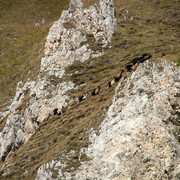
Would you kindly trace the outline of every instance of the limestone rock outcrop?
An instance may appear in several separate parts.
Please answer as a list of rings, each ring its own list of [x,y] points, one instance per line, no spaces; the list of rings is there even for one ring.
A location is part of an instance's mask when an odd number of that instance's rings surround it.
[[[19,83],[16,94],[12,104],[7,112],[0,113],[0,119],[7,118],[7,120],[4,128],[0,134],[0,158],[3,162],[10,152],[18,148],[18,147],[29,139],[48,114],[52,114],[54,108],[66,106],[70,100],[66,92],[71,89],[75,88],[72,82],[63,80],[63,76],[65,73],[65,68],[77,60],[84,61],[90,58],[99,56],[103,54],[103,47],[109,45],[113,34],[116,23],[116,20],[114,16],[114,7],[112,1],[102,0],[100,1],[99,5],[92,6],[88,9],[83,9],[82,4],[80,0],[72,0],[69,8],[67,11],[63,11],[59,20],[54,23],[49,32],[45,46],[45,56],[41,61],[40,73],[36,82],[26,82],[25,84]],[[91,36],[92,43],[101,42],[100,49],[99,51],[92,50],[88,43],[88,37]],[[60,81],[56,84],[53,83],[53,77]],[[23,104],[25,98],[27,102]]]
[[[71,64],[76,60],[84,61],[92,57],[96,57],[102,54],[104,51],[96,51],[92,50],[89,46],[89,41],[88,37],[91,36],[91,40],[94,43],[101,43],[103,47],[109,45],[110,45],[111,40],[116,24],[116,20],[114,16],[114,7],[112,1],[101,0],[99,4],[92,6],[88,9],[82,9],[80,1],[73,1],[70,3],[70,7],[68,11],[63,11],[60,19],[54,23],[50,30],[45,47],[45,53],[46,57],[42,59],[41,70],[42,71],[45,69],[50,72],[50,74],[57,70],[56,74],[59,74],[60,77],[64,72],[60,73],[58,68],[67,66]],[[73,11],[72,9],[71,5],[73,7]]]
[[[38,171],[36,180],[52,178],[53,173],[48,167],[54,168],[59,170],[59,174],[58,178],[63,179],[99,179],[169,179],[167,178],[176,179],[180,177],[179,171],[180,157],[180,146],[178,141],[179,137],[174,134],[174,130],[180,125],[180,69],[165,62],[157,63],[147,61],[146,63],[140,64],[136,71],[122,81],[117,85],[112,103],[108,110],[106,117],[100,126],[99,135],[93,133],[90,137],[91,145],[86,149],[82,149],[82,153],[85,153],[91,160],[87,162],[83,162],[78,171],[71,173],[60,171],[66,166],[66,162],[57,161],[41,166]]]
[[[123,178],[128,179],[136,178],[137,179],[165,179],[169,177],[174,178],[178,178],[179,174],[174,173],[178,167],[180,160],[180,146],[177,140],[172,133],[174,128],[173,123],[179,124],[180,100],[180,70],[173,67],[164,62],[160,64],[149,62],[140,65],[136,71],[127,79],[123,88],[121,82],[117,87],[112,106],[108,110],[107,116],[100,128],[100,135],[96,136],[95,134],[91,136],[92,145],[88,148],[86,152],[92,159],[91,161],[81,166],[78,173],[76,173],[76,179],[92,178],[121,179]]]

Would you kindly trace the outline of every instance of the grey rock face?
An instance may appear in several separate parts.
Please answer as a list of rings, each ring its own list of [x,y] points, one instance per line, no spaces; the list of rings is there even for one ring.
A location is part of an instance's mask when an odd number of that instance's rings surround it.
[[[101,0],[98,6],[92,6],[88,9],[84,9],[80,8],[81,6],[81,1],[74,0],[76,1],[71,1],[70,6],[76,7],[75,11],[71,12],[71,10],[63,11],[60,19],[54,23],[50,30],[45,47],[45,51],[46,57],[42,59],[41,67],[41,71],[48,70],[50,74],[57,74],[57,76],[62,77],[63,72],[60,67],[64,67],[72,64],[76,60],[84,61],[92,57],[101,55],[104,52],[96,52],[91,50],[87,41],[88,36],[92,35],[95,41],[102,41],[102,45],[106,46],[110,44],[116,23],[116,20],[114,16],[114,7],[112,1]],[[68,24],[68,28],[64,25]]]
[[[82,4],[81,0],[71,0],[69,7],[69,11],[75,11],[77,7],[78,8],[82,8],[83,6],[83,2]]]
[[[76,179],[83,179],[87,178],[91,179],[95,178],[100,179],[129,179],[133,178],[142,179],[165,179],[171,176],[175,179],[176,173],[173,172],[172,167],[177,171],[180,160],[180,146],[177,140],[172,133],[173,128],[172,119],[177,122],[179,121],[175,114],[179,114],[180,100],[179,94],[180,92],[180,70],[164,62],[160,64],[150,62],[146,62],[140,65],[136,71],[127,79],[123,89],[121,83],[117,86],[115,95],[111,106],[108,111],[107,116],[100,128],[100,135],[96,136],[94,133],[90,138],[92,145],[88,148],[86,152],[92,160],[86,164],[82,165],[79,171],[75,174]],[[172,108],[175,103],[177,108]]]
[[[18,129],[17,133],[16,134],[16,141],[19,147],[21,145],[25,142],[25,133],[21,130],[23,129]]]
[[[20,81],[17,85],[15,97],[13,99],[11,104],[8,108],[8,111],[4,112],[0,112],[0,120],[1,120],[12,112],[16,110],[15,109],[19,106],[21,102],[24,97],[33,86],[34,86],[35,82],[31,81],[33,82],[28,82],[23,85],[22,81],[21,83]],[[19,86],[23,86],[22,88]]]
[[[63,11],[60,19],[54,23],[50,30],[45,47],[45,56],[41,61],[40,73],[36,82],[27,82],[23,85],[21,82],[17,87],[16,95],[8,111],[0,114],[1,118],[8,116],[6,124],[0,135],[0,158],[4,161],[10,152],[10,151],[15,149],[28,140],[47,116],[48,114],[52,115],[53,109],[62,107],[63,106],[67,106],[70,100],[66,92],[74,88],[74,84],[63,80],[63,76],[65,73],[65,68],[75,62],[73,61],[79,60],[83,62],[91,57],[96,57],[103,54],[103,50],[99,52],[95,52],[90,49],[87,40],[87,35],[92,35],[95,41],[99,41],[99,38],[103,39],[103,45],[106,46],[110,43],[114,30],[114,26],[116,25],[116,21],[114,17],[114,7],[111,1],[101,0],[99,6],[91,6],[90,9],[82,9],[82,4],[81,0],[71,0],[69,11]],[[30,101],[25,105],[26,107],[23,112],[17,111],[25,96]],[[51,76],[61,79],[59,83],[55,85],[51,81]],[[74,27],[67,28],[64,24],[70,24]]]
[[[125,83],[120,82],[116,88],[112,104],[107,112],[107,116],[102,123],[100,127],[100,131],[98,137],[94,132],[90,137],[90,141],[93,143],[86,149],[82,149],[82,152],[86,153],[91,160],[87,162],[83,162],[78,171],[71,173],[66,172],[62,173],[60,169],[64,166],[59,166],[59,178],[72,179],[110,179],[108,180],[117,179],[167,179],[171,177],[173,179],[178,179],[179,175],[180,153],[180,146],[177,139],[172,132],[179,121],[178,115],[180,110],[180,69],[177,68],[164,62],[158,64],[148,61],[139,66],[136,71],[131,74],[127,79],[124,79]],[[51,171],[50,170],[48,164],[39,167],[37,178],[38,179],[49,177]],[[60,162],[55,162],[54,169],[58,163],[63,164]]]
[[[0,137],[1,147],[1,161],[5,161],[5,159],[8,155],[10,151],[11,151],[14,146],[15,148],[15,136],[14,129],[11,128],[5,135],[4,134]],[[5,137],[6,141],[4,141],[4,135]]]
[[[4,161],[10,152],[16,149],[22,144],[24,143],[25,137],[24,128],[26,119],[25,118],[22,114],[18,114],[17,112],[17,108],[21,103],[23,99],[28,92],[34,85],[36,83],[32,82],[27,82],[21,89],[19,86],[20,82],[17,87],[17,91],[12,103],[9,108],[9,111],[6,112],[8,116],[5,126],[0,134],[0,157],[1,161]]]

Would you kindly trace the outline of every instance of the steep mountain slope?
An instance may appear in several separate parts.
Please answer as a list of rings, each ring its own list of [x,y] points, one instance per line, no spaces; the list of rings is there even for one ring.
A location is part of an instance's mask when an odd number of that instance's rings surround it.
[[[62,13],[61,18],[51,27],[45,46],[45,56],[41,61],[40,71],[37,79],[19,84],[15,98],[8,111],[2,113],[3,121],[1,136],[1,160],[6,162],[1,162],[1,179],[25,179],[29,177],[33,179],[74,178],[78,179],[105,178],[109,179],[130,178],[140,179],[155,178],[178,178],[179,146],[179,135],[178,131],[179,125],[179,107],[180,103],[179,94],[180,85],[179,81],[179,69],[165,63],[159,64],[143,61],[178,61],[179,55],[179,1],[173,1],[127,1],[100,1],[100,3],[83,10],[81,1],[70,2],[69,10]],[[114,76],[124,70],[121,80],[108,89],[107,86]],[[134,73],[129,72],[127,66],[135,61],[141,64]],[[60,116],[54,115],[53,110],[65,106]],[[92,96],[93,89],[97,87],[101,86],[99,95]],[[83,1],[86,7],[99,1]],[[162,146],[166,146],[164,152]],[[156,97],[164,97],[159,99]]]
[[[44,54],[43,50],[46,37],[50,28],[55,20],[59,19],[62,10],[67,9],[70,1],[60,0],[54,0],[52,3],[48,0],[39,1],[33,0],[25,1],[27,0],[2,0],[0,3],[0,39],[1,37],[0,46],[0,97],[1,101],[0,106],[0,111],[4,111],[7,110],[7,105],[11,104],[11,100],[15,94],[17,82],[21,81],[26,82],[27,78],[28,79],[36,80],[39,72],[40,65],[40,61]]]

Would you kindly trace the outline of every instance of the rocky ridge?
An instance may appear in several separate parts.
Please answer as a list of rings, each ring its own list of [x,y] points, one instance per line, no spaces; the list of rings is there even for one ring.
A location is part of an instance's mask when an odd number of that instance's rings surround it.
[[[176,129],[180,124],[179,118],[180,110],[180,70],[173,65],[168,64],[164,61],[160,63],[147,61],[139,66],[136,71],[135,71],[127,77],[123,78],[116,87],[112,105],[109,108],[106,117],[100,126],[99,135],[93,132],[89,138],[92,144],[87,148],[82,148],[80,154],[86,153],[91,160],[87,162],[82,162],[82,164],[77,171],[70,173],[62,171],[67,165],[66,162],[59,160],[55,160],[50,163],[45,164],[39,168],[36,180],[47,179],[55,179],[52,169],[57,170],[58,174],[57,179],[72,179],[133,179],[176,179],[180,178],[180,156],[179,135],[173,136]],[[71,157],[72,152],[64,155],[65,156]],[[82,160],[80,155],[78,161]]]
[[[179,137],[178,130],[179,126],[180,102],[180,97],[179,93],[180,85],[180,69],[176,68],[174,64],[169,64],[165,62],[159,63],[151,62],[152,59],[140,64],[136,70],[125,74],[115,89],[115,94],[112,100],[112,104],[107,111],[102,112],[106,117],[99,128],[98,134],[91,129],[83,129],[91,132],[89,139],[90,143],[88,147],[82,148],[78,154],[73,149],[69,152],[64,151],[52,161],[44,164],[30,174],[33,175],[37,174],[36,179],[125,179],[179,179],[180,166]],[[11,151],[15,151],[22,144],[28,140],[42,122],[53,109],[57,107],[66,106],[72,101],[67,94],[67,91],[78,87],[71,82],[64,79],[66,72],[64,68],[74,63],[77,59],[83,62],[90,57],[100,56],[103,52],[102,47],[110,47],[110,41],[116,21],[114,18],[114,9],[112,1],[100,1],[100,5],[91,6],[89,9],[83,10],[81,1],[75,0],[71,0],[69,11],[64,11],[60,19],[52,27],[48,36],[45,51],[46,56],[42,59],[40,72],[37,82],[28,82],[24,85],[19,83],[16,96],[9,112],[3,114],[4,117],[8,114],[6,125],[0,135],[0,143],[1,161],[6,160]],[[34,164],[37,156],[32,158],[28,154],[21,159],[21,163],[16,162],[11,164],[14,159],[10,158],[11,161],[7,161],[1,169],[1,178],[7,178],[26,179],[22,176],[30,177],[26,166],[30,160]],[[14,166],[15,170],[19,166],[21,178],[17,178],[10,166]],[[98,50],[93,49],[92,43],[97,43],[101,45]],[[68,163],[65,159],[74,162],[79,162],[70,168]],[[24,101],[28,101],[23,110],[22,105]],[[83,156],[88,156],[89,161],[84,161]],[[34,153],[31,148],[27,150],[32,154]],[[55,83],[54,77],[58,79],[58,84]],[[112,27],[105,25],[113,23]],[[37,147],[36,151],[40,149],[37,142]],[[98,28],[94,31],[90,32],[91,29]],[[161,58],[155,58],[157,59],[166,60]],[[38,155],[43,156],[40,152]],[[58,131],[59,125],[56,130]]]
[[[99,4],[92,6],[88,9],[83,9],[82,4],[80,0],[71,0],[70,7],[67,11],[63,11],[60,19],[56,21],[50,30],[45,47],[45,56],[41,61],[40,73],[36,82],[28,82],[24,84],[20,83],[17,88],[17,92],[12,104],[7,112],[1,112],[1,120],[7,119],[5,126],[0,133],[0,157],[2,162],[7,158],[11,151],[15,150],[29,139],[48,114],[52,114],[53,109],[59,107],[66,106],[70,100],[66,92],[71,89],[75,88],[73,83],[69,81],[69,82],[63,80],[63,76],[65,73],[65,68],[70,65],[75,61],[78,60],[83,62],[91,57],[97,57],[103,54],[103,47],[109,46],[114,30],[116,24],[116,20],[114,16],[114,7],[112,1],[101,0]],[[100,51],[92,50],[89,46],[87,37],[91,36],[92,43],[100,43]],[[62,81],[57,84],[53,83],[52,76]],[[24,108],[22,111],[22,105],[25,98],[27,101]]]

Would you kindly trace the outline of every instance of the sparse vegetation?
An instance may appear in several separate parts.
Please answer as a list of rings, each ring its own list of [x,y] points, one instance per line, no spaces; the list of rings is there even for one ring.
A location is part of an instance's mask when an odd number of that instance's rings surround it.
[[[88,8],[90,6],[96,4],[94,3],[98,4],[99,2],[99,0],[82,0],[84,8]]]
[[[4,127],[8,116],[7,116],[1,120],[0,123],[0,133],[2,131]]]
[[[30,95],[29,90],[24,96],[24,98],[23,98],[21,103],[19,105],[16,110],[20,113],[23,113],[24,111],[27,107],[30,99]]]
[[[179,67],[180,65],[180,58],[177,62],[177,67]]]
[[[59,78],[54,75],[53,75],[49,77],[51,84],[54,84],[56,86],[61,82],[64,80],[61,78]]]
[[[161,72],[163,72],[163,68],[164,69],[161,65],[159,68],[158,66],[158,70]]]
[[[75,28],[75,25],[71,22],[67,22],[62,25],[67,29],[70,29]]]

